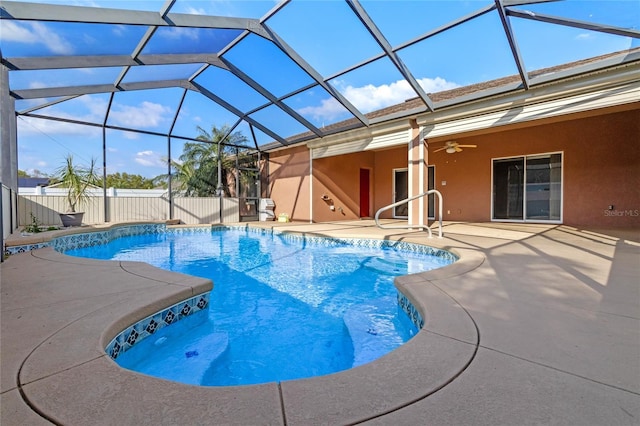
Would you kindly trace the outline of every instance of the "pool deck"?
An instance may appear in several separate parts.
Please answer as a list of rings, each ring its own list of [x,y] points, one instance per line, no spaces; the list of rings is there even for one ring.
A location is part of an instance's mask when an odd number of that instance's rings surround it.
[[[396,283],[426,319],[424,329],[405,345],[374,362],[340,373],[308,379],[239,387],[197,387],[164,381],[119,368],[104,352],[104,347],[117,333],[139,319],[210,288],[211,281],[159,270],[140,262],[114,262],[72,258],[46,248],[10,256],[1,266],[0,425],[69,425],[321,425],[365,424],[370,425],[640,425],[640,230],[588,230],[559,225],[480,223],[445,223],[443,239],[427,239],[425,232],[377,229],[371,220],[317,224],[293,223],[255,223],[310,235],[356,238],[384,238],[425,244],[459,253],[461,261],[438,270],[397,278]],[[40,237],[11,236],[11,243]]]

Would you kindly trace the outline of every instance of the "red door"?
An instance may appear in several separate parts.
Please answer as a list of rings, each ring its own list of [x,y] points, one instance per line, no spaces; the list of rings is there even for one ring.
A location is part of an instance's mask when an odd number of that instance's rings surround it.
[[[370,217],[370,211],[369,207],[370,201],[369,197],[370,193],[370,173],[369,169],[360,169],[360,217]]]

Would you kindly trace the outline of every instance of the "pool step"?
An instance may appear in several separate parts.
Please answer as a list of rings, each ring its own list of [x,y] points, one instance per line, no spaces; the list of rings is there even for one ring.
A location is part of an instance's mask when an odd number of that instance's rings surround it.
[[[396,329],[394,319],[396,311],[389,312],[388,305],[396,303],[396,298],[390,296],[351,306],[346,312],[343,319],[352,340],[354,354],[353,367],[373,361],[403,343],[402,338]],[[396,336],[391,338],[388,336]]]
[[[215,332],[202,336],[198,332],[169,336],[151,336],[121,355],[118,359],[118,363],[122,366],[142,373],[166,379],[194,385],[201,385],[204,377],[211,366],[228,351],[229,339],[227,333],[221,332]],[[131,359],[127,359],[128,354]]]
[[[373,257],[368,259],[363,265],[365,267],[384,274],[396,276],[406,274],[407,266],[401,262],[396,262],[386,259],[379,257]]]

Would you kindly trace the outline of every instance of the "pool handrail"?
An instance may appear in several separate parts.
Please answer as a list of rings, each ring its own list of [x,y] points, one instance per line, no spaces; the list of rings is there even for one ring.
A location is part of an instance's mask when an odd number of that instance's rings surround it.
[[[381,229],[412,229],[416,228],[421,229],[426,229],[428,232],[428,237],[432,239],[432,229],[427,225],[389,225],[391,226],[383,225],[379,222],[379,217],[382,212],[416,199],[433,194],[438,195],[438,219],[439,227],[438,229],[439,233],[438,238],[442,238],[442,224],[443,202],[441,193],[437,190],[433,189],[420,194],[416,195],[381,208],[375,213],[375,222],[377,227]]]

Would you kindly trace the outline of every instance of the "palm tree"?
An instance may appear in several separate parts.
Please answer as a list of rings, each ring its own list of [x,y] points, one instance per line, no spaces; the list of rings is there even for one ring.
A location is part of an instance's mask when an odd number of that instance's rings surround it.
[[[230,128],[227,124],[219,128],[213,125],[210,133],[198,125],[197,129],[199,133],[196,139],[203,142],[189,142],[184,145],[183,152],[180,156],[178,161],[172,161],[172,167],[175,173],[172,177],[173,187],[187,196],[203,197],[218,196],[229,193],[226,183],[226,179],[221,178],[235,165],[229,156],[233,151],[233,147],[227,147],[221,142],[237,145],[244,145],[249,141],[239,130],[230,134]]]
[[[100,185],[100,180],[96,172],[96,161],[93,157],[89,167],[86,167],[74,164],[73,155],[68,154],[63,165],[56,169],[54,176],[54,184],[50,186],[56,186],[68,189],[67,196],[68,212],[76,212],[76,206],[85,201],[90,197],[90,189]]]
[[[76,207],[88,200],[91,195],[91,189],[96,187],[100,184],[100,180],[96,172],[96,160],[92,157],[89,167],[82,166],[74,163],[73,157],[70,153],[65,159],[65,163],[57,169],[53,178],[54,182],[51,186],[56,186],[67,189],[67,193],[66,197],[68,206],[67,212],[59,212],[64,227],[81,225],[84,212],[76,212]]]

